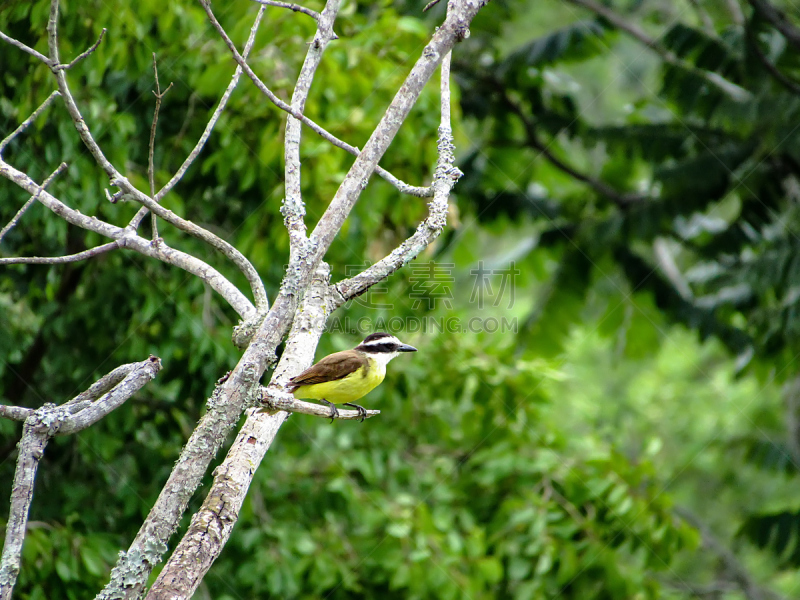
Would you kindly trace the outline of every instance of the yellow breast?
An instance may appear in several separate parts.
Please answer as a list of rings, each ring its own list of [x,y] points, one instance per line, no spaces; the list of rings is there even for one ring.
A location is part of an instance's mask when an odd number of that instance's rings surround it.
[[[362,368],[341,379],[298,387],[293,393],[294,397],[298,399],[314,399],[319,400],[324,399],[335,404],[339,404],[347,402],[354,402],[368,393],[376,387],[383,381],[386,371],[386,366],[371,360],[369,369]]]

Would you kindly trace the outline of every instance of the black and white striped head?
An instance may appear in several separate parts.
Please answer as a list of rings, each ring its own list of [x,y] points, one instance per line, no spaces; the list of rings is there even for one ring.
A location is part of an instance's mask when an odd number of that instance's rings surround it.
[[[380,332],[371,334],[364,339],[354,350],[364,352],[380,362],[387,363],[401,352],[415,352],[418,350],[412,346],[402,343],[399,339],[392,335]]]

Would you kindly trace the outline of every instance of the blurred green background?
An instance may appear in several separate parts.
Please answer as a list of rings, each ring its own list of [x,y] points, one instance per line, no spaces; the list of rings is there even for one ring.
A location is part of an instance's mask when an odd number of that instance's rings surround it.
[[[383,414],[362,424],[291,416],[257,473],[231,540],[197,592],[197,598],[441,598],[586,599],[791,598],[800,596],[800,443],[796,387],[800,299],[800,113],[800,50],[761,13],[739,0],[613,0],[613,11],[655,41],[655,51],[572,2],[495,0],[476,17],[470,38],[455,48],[454,124],[458,163],[465,175],[455,189],[447,231],[418,260],[333,316],[316,356],[347,348],[382,323],[421,352],[392,362],[386,382],[363,401]],[[152,260],[119,250],[79,264],[4,267],[0,275],[0,394],[4,402],[33,407],[67,400],[119,364],[159,355],[165,367],[154,382],[103,421],[80,434],[51,441],[39,471],[17,598],[86,598],[95,595],[148,512],[216,382],[239,358],[229,338],[237,316],[196,278]],[[86,119],[109,158],[141,189],[147,190],[147,150],[153,107],[152,52],[157,52],[161,85],[174,84],[162,103],[155,160],[159,188],[194,145],[233,71],[233,61],[195,2],[62,1],[61,54],[67,61],[93,43],[104,26],[110,30],[98,50],[67,75]],[[274,297],[289,253],[281,214],[284,117],[243,78],[200,159],[163,203],[235,244],[254,263]],[[305,112],[340,138],[361,147],[442,16],[445,2],[423,15],[423,2],[344,2]],[[70,206],[124,225],[138,207],[104,200],[104,180],[58,102],[6,151],[5,160],[40,181],[63,160],[70,166],[48,189]],[[414,230],[427,207],[374,177],[326,257],[338,280],[381,258]],[[260,29],[250,63],[278,95],[287,100],[315,24],[305,16],[271,7]],[[438,88],[431,82],[381,164],[413,185],[428,182],[436,159]],[[56,87],[48,69],[6,44],[0,52],[0,132],[12,131]],[[70,254],[104,242],[34,205],[0,247],[1,256]],[[353,159],[307,131],[302,150],[307,223],[315,225]],[[44,52],[48,2],[0,1],[0,30]],[[20,426],[0,420],[0,502],[10,494]],[[244,0],[213,7],[232,38],[242,46],[258,8]],[[169,244],[202,257],[246,289],[241,275],[214,252],[164,225],[158,230]],[[12,184],[0,182],[0,222],[6,223],[27,198]],[[791,28],[800,27],[796,6],[776,1]],[[184,519],[203,501],[209,478]]]

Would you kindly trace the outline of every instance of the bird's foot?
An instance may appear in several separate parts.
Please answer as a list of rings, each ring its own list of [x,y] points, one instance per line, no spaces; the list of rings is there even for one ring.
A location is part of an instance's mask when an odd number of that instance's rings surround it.
[[[330,413],[331,423],[332,423],[334,419],[339,418],[339,414],[338,410],[333,403],[330,402],[324,399],[321,399],[321,401],[330,407]]]
[[[360,418],[361,416],[360,423],[364,421],[367,415],[366,409],[362,406],[356,404],[350,403],[343,403],[343,406],[348,406],[354,408],[358,411]]]

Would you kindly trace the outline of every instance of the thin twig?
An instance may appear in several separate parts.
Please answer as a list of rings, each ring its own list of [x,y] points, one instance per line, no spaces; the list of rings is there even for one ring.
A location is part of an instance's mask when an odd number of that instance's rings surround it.
[[[49,65],[49,59],[45,56],[34,49],[15,39],[7,35],[0,31],[0,39],[14,46],[36,58],[44,63]]]
[[[45,264],[49,265],[73,263],[92,258],[116,249],[120,247],[118,241],[114,241],[78,253],[69,255],[52,257],[18,257],[0,258],[0,265],[23,264]]]
[[[60,92],[55,89],[42,104],[9,135],[0,142],[0,155],[12,140],[27,129],[30,125],[52,102],[56,97],[60,96]]]
[[[355,156],[359,156],[361,150],[339,139],[276,96],[257,76],[239,53],[232,41],[214,15],[207,0],[200,0],[212,25],[217,31],[230,50],[235,60],[260,91],[274,104],[297,119],[335,146],[345,150]],[[419,197],[430,197],[434,193],[430,187],[424,187],[412,186],[400,180],[381,167],[376,167],[375,172],[403,193]]]
[[[502,85],[495,88],[500,91],[502,101],[512,113],[516,115],[522,122],[526,135],[526,142],[543,156],[554,166],[571,177],[588,185],[600,194],[610,199],[618,206],[622,208],[645,199],[644,195],[633,193],[622,193],[598,179],[579,171],[555,155],[538,137],[535,124],[518,104],[504,91]]]
[[[23,422],[35,412],[33,409],[11,405],[0,405],[0,416],[8,419]]]
[[[295,12],[299,12],[307,15],[318,21],[321,15],[315,11],[294,3],[283,2],[276,0],[253,0],[260,4],[265,5],[289,9]]]
[[[3,237],[12,229],[23,215],[37,200],[42,192],[50,183],[58,175],[67,168],[67,164],[62,162],[43,182],[36,193],[31,196],[10,221],[0,232],[0,242],[2,242]]]
[[[154,152],[156,132],[158,117],[162,99],[173,85],[172,81],[162,94],[160,87],[157,68],[156,53],[152,52],[154,74],[156,89],[153,93],[156,99],[150,135],[148,166],[148,176],[151,198],[155,198],[155,181]],[[158,240],[157,221],[156,214],[151,212],[152,220],[152,238],[154,242]]]
[[[56,77],[58,87],[68,112],[80,137],[98,164],[110,179],[118,178],[122,176],[105,156],[89,130],[72,95],[67,82],[65,70],[54,68],[60,64],[58,45],[58,35],[57,28],[58,24],[59,0],[51,0],[50,11],[47,27],[50,58],[43,61],[53,70]]]
[[[761,50],[757,37],[751,26],[745,25],[746,34],[746,38],[755,55],[769,73],[782,85],[788,90],[794,94],[800,95],[800,85],[778,69]]]
[[[63,70],[54,70],[60,91],[68,111],[81,138],[98,164],[110,179],[111,183],[133,199],[153,210],[161,217],[192,235],[208,243],[232,261],[246,277],[250,285],[258,312],[265,312],[269,306],[265,288],[257,272],[250,262],[234,247],[211,232],[179,217],[168,211],[161,212],[159,207],[152,198],[138,190],[110,163],[91,134],[71,93]],[[50,14],[47,27],[50,52],[50,63],[59,65],[58,37],[57,29],[58,25],[59,0],[51,0]],[[126,241],[136,241],[136,237],[129,237],[126,230]],[[240,314],[243,307],[237,299]],[[225,299],[231,301],[230,294]],[[215,271],[215,278],[220,275]],[[153,253],[158,256],[158,252]]]
[[[777,29],[785,38],[790,43],[800,50],[800,30],[792,25],[783,12],[770,3],[765,0],[749,0],[750,3],[757,12]]]
[[[357,157],[310,236],[315,248],[311,257],[312,264],[316,266],[327,251],[375,170],[376,166],[383,156],[419,97],[424,87],[436,71],[444,58],[457,43],[469,35],[468,25],[476,14],[489,1],[479,0],[462,1],[452,0],[448,3],[447,15],[443,23],[435,32],[417,60],[365,145],[364,149]],[[433,184],[435,200],[439,190],[446,188],[444,180],[449,174],[440,172]]]
[[[239,81],[242,71],[241,66],[237,65],[234,73],[214,112],[209,120],[203,133],[193,149],[167,184],[155,195],[154,199],[158,202],[179,182],[199,155],[205,145]],[[255,19],[243,51],[242,56],[246,60],[252,49],[259,26],[266,9],[262,6]],[[143,208],[131,223],[134,228],[136,228],[147,210]]]
[[[133,367],[121,381],[82,410],[76,413],[65,417],[55,434],[62,436],[78,432],[92,425],[120,406],[157,375],[162,367],[160,359],[155,356],[151,356],[146,360],[139,363],[134,363]],[[99,381],[97,387],[102,387],[108,383]],[[86,395],[90,396],[97,391],[87,390]]]
[[[72,60],[69,64],[60,64],[52,68],[54,71],[61,70],[69,70],[79,62],[94,52],[98,48],[104,37],[108,29],[103,28],[96,42],[85,51]]]
[[[431,0],[424,8],[423,6],[422,12],[426,12],[432,8],[440,2],[440,0]]]
[[[234,246],[210,231],[190,221],[179,216],[172,211],[159,204],[152,198],[138,191],[131,198],[148,208],[151,212],[170,224],[194,237],[203,241],[217,250],[233,262],[245,276],[250,284],[257,310],[265,312],[269,307],[266,291],[258,273],[248,259]]]
[[[70,400],[65,404],[69,405],[87,401],[94,401],[115,387],[120,383],[134,370],[141,367],[141,363],[129,363],[118,367],[105,375],[95,382],[88,388]]]
[[[604,18],[616,28],[626,33],[660,56],[665,62],[683,70],[698,76],[722,91],[735,101],[743,102],[752,99],[752,93],[738,85],[726,79],[717,73],[699,68],[689,62],[682,59],[658,41],[650,36],[643,30],[611,9],[592,0],[566,0],[569,2],[583,7]]]

